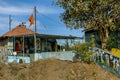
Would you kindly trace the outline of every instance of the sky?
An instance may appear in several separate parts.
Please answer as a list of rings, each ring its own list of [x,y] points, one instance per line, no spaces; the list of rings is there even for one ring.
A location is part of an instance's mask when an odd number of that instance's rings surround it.
[[[64,12],[65,11],[61,8],[53,4],[53,2],[56,0],[0,0],[0,35],[4,34],[5,32],[9,31],[9,15],[11,15],[12,22],[11,23],[11,28],[13,28],[22,23],[22,22],[26,22],[25,23],[27,27],[28,28],[32,30],[34,30],[34,26],[29,27],[29,20],[28,20],[30,16],[30,15],[34,13],[34,10],[33,9],[35,5],[37,9],[37,11],[36,15],[37,13],[36,19],[37,19],[36,23],[37,27],[37,32],[43,34],[49,34],[60,35],[64,35],[68,36],[71,35],[79,37],[82,37],[84,34],[81,29],[76,30],[72,30],[66,27],[66,26],[63,22],[60,17],[60,14]]]

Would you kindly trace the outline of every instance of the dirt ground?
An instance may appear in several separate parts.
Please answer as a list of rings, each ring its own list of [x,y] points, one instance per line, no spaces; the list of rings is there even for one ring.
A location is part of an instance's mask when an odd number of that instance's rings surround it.
[[[11,63],[7,65],[3,64],[0,64],[0,80],[120,80],[120,78],[117,77],[113,74],[104,70],[100,67],[94,64],[88,64],[81,62],[73,63],[68,61],[64,61],[53,59],[43,59],[45,60],[40,60],[30,64],[19,64]]]

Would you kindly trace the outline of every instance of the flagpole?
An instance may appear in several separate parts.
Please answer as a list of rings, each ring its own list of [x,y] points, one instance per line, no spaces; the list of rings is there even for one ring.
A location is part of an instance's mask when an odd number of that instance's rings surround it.
[[[34,40],[34,44],[35,52],[36,54],[36,5],[34,8],[34,13],[35,23],[35,27]]]
[[[35,24],[35,32],[37,32],[36,29],[36,5],[34,8],[34,12]]]
[[[9,32],[11,29],[11,15],[9,15]],[[10,37],[8,37],[8,48],[10,51]]]

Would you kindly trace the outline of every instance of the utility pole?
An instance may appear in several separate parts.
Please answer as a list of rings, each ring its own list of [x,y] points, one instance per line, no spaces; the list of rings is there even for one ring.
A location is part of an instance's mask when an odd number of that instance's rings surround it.
[[[9,32],[11,29],[11,15],[9,15]]]
[[[34,51],[36,54],[36,5],[34,8],[34,17],[35,21],[34,19],[35,23],[34,27],[35,25],[35,27],[34,40],[34,46],[35,50],[34,48],[35,51]]]

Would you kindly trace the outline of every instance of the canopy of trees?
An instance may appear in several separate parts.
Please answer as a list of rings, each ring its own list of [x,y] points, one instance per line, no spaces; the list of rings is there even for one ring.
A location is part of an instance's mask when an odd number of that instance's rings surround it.
[[[76,29],[84,27],[85,29],[88,28],[92,28],[98,31],[99,32],[102,45],[102,48],[106,48],[106,44],[105,44],[109,37],[109,31],[112,30],[117,30],[119,29],[120,31],[120,0],[57,0],[56,4],[61,7],[65,10],[64,13],[61,14],[61,17],[64,22],[67,26],[67,27],[71,28]]]

